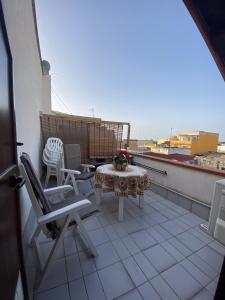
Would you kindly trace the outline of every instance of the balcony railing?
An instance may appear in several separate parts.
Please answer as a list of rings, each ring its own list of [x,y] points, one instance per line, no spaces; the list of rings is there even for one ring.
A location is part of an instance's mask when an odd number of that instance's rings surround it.
[[[149,174],[151,185],[153,190],[158,192],[168,199],[198,215],[209,222],[204,228],[213,236],[218,239],[225,244],[225,238],[221,241],[221,230],[223,231],[225,237],[225,218],[221,212],[221,211],[225,205],[222,194],[225,189],[225,171],[216,170],[189,164],[146,155],[140,154],[134,154],[134,163],[147,169]]]

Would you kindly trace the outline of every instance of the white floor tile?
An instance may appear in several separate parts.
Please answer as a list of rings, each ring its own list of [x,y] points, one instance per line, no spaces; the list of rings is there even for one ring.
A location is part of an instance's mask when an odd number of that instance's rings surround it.
[[[136,262],[139,266],[142,271],[145,275],[147,279],[151,279],[157,275],[158,273],[151,263],[150,262],[143,253],[139,253],[134,255],[134,258]]]
[[[147,282],[142,285],[138,287],[138,289],[140,293],[144,300],[159,300],[161,299],[157,292],[155,290],[149,282]]]
[[[76,255],[67,256],[66,259],[66,265],[68,281],[71,281],[82,277],[82,271],[78,254],[74,254]]]
[[[206,245],[196,237],[189,232],[186,231],[176,236],[176,238],[188,248],[192,251],[195,252],[199,250],[200,249]]]
[[[185,269],[187,271],[191,274],[191,276],[197,280],[202,286],[206,286],[211,280],[208,276],[201,271],[198,267],[193,264],[190,260],[186,259],[180,263]]]
[[[143,252],[146,257],[148,258],[151,263],[159,273],[167,269],[173,265],[176,264],[176,260],[164,250],[162,246],[158,245],[148,249]]]
[[[50,265],[45,277],[44,277],[43,281],[38,290],[40,291],[45,290],[59,286],[64,284],[67,282],[66,265],[65,258],[61,258],[63,259],[58,259],[52,262],[52,264]]]
[[[133,233],[130,235],[131,237],[139,248],[142,250],[146,249],[150,247],[151,247],[157,243],[146,231],[142,230],[135,233]]]
[[[113,246],[115,249],[120,258],[120,259],[124,259],[130,256],[130,253],[129,252],[122,241],[122,240],[117,239],[117,240],[112,241]]]
[[[197,253],[201,258],[202,259],[214,269],[219,273],[221,269],[223,261],[223,256],[221,256],[218,252],[207,246],[198,251]]]
[[[108,241],[109,241],[109,237],[108,236],[104,230],[103,228],[99,228],[101,229],[94,230],[90,232],[89,233],[91,239],[96,246],[104,243]]]
[[[210,294],[208,290],[204,288],[205,289],[203,289],[196,295],[192,298],[190,299],[193,300],[213,300],[214,298],[212,294]]]
[[[119,261],[119,257],[112,244],[111,242],[107,243],[97,246],[98,255],[99,256],[95,257],[95,263],[98,270],[106,267],[118,261]]]
[[[179,264],[178,264],[163,272],[161,275],[164,279],[169,285],[176,293],[181,299],[185,300],[189,299],[195,295],[196,293],[202,289],[202,286]]]
[[[102,227],[102,226],[97,217],[91,217],[93,218],[88,218],[88,219],[84,221],[84,225],[86,229],[86,230],[90,231],[98,229]]]
[[[99,274],[101,282],[108,300],[111,299],[118,297],[126,293],[134,288],[134,286],[130,278],[122,264],[119,262],[115,264],[99,271]]]
[[[147,281],[147,279],[142,271],[136,262],[133,257],[126,258],[128,259],[123,260],[123,264],[125,268],[129,274],[133,282],[136,287],[142,284]]]
[[[34,294],[34,300],[70,300],[70,298],[68,286],[66,283],[65,285],[59,286],[55,288],[53,288],[43,292],[37,293]],[[79,300],[81,300],[80,298]]]
[[[172,245],[167,241],[163,241],[165,242],[161,243],[161,246],[174,258],[175,258],[176,261],[179,262],[184,259],[184,256]]]
[[[108,225],[104,227],[104,229],[106,233],[111,241],[119,238],[119,236],[114,229],[112,225]]]
[[[142,300],[142,298],[139,293],[137,289],[134,290],[130,291],[132,292],[129,292],[126,294],[116,299],[121,300]]]
[[[94,257],[90,255],[90,253],[83,252],[79,252],[79,256],[82,270],[84,276],[85,275],[86,275],[96,271],[95,261]]]
[[[180,299],[178,297],[165,281],[161,276],[156,276],[158,277],[153,278],[150,282],[153,287],[157,292],[160,295],[161,299],[166,300],[176,300]]]
[[[64,247],[65,255],[67,256],[72,255],[76,253],[77,253],[77,249],[75,237],[73,236],[69,236],[64,238]]]
[[[188,261],[189,260],[207,276],[212,280],[213,278],[214,280],[218,273],[218,272],[210,266],[203,260],[202,259],[198,254],[194,253],[194,254],[188,257]]]
[[[80,278],[80,279],[73,281],[69,283],[69,288],[71,300],[88,300],[88,298],[83,278]],[[62,298],[61,298],[61,299],[65,300]]]
[[[130,236],[125,236],[127,237],[122,238],[122,240],[124,244],[128,250],[131,255],[133,255],[139,252],[140,252],[140,250],[133,240]]]
[[[98,273],[96,272],[91,274],[90,274],[84,277],[85,284],[89,300],[97,300],[95,299],[101,300],[105,300],[106,298],[104,294],[102,286],[98,276]]]

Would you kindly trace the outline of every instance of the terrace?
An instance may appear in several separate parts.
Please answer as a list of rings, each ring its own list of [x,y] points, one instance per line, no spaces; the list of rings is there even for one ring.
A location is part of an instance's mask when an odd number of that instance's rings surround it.
[[[83,245],[73,228],[64,239],[63,244],[60,248],[57,257],[52,264],[44,281],[38,290],[34,292],[34,300],[57,299],[149,299],[213,299],[225,251],[224,247],[210,236],[202,231],[199,226],[204,220],[189,210],[177,205],[175,199],[171,201],[150,190],[145,193],[143,210],[137,207],[137,199],[130,197],[125,202],[124,220],[120,223],[117,218],[118,204],[112,193],[105,193],[100,209],[103,213],[85,222],[85,226],[89,232],[92,240],[97,247],[98,257],[94,258],[90,255],[87,248]],[[33,251],[31,247],[29,251],[28,268],[30,274],[38,273],[34,263]],[[48,254],[53,242],[43,239],[41,247],[45,258]],[[31,286],[35,283],[35,279],[29,276]],[[90,200],[95,202],[95,196],[91,196]],[[82,185],[80,189],[85,190],[86,185]]]
[[[29,281],[29,290],[33,292],[34,299],[156,299],[213,299],[215,292],[225,252],[225,247],[213,238],[215,227],[213,219],[210,215],[212,203],[220,201],[222,188],[218,194],[214,194],[214,185],[221,182],[225,176],[225,172],[200,167],[159,157],[133,153],[133,159],[135,164],[147,170],[150,182],[150,189],[144,194],[144,209],[137,207],[137,199],[130,196],[125,200],[124,221],[118,221],[118,203],[113,193],[103,193],[103,199],[99,207],[101,214],[93,217],[84,223],[97,249],[98,255],[95,259],[90,253],[89,249],[84,245],[75,229],[71,229],[65,238],[51,267],[41,286],[35,288],[40,276],[34,247],[27,249],[27,270]],[[42,114],[41,123],[43,141],[52,136],[61,138],[64,143],[79,143],[81,147],[82,161],[89,162],[93,159],[109,160],[122,143],[124,124],[130,129],[130,123],[107,122],[89,118],[48,115]],[[46,259],[54,243],[43,236],[41,240],[42,256]],[[88,184],[81,183],[79,188],[82,193],[88,190]],[[211,235],[200,227],[200,223],[206,226],[207,230],[211,223]],[[95,194],[87,198],[96,204]],[[30,218],[29,226],[35,222]],[[57,185],[53,180],[51,186]],[[126,141],[129,143],[129,134]],[[218,210],[215,216],[220,215]]]
[[[36,219],[25,187],[21,188],[14,200],[10,213],[11,218],[5,218],[5,210],[1,209],[1,246],[6,245],[11,237],[16,244],[22,243],[25,260],[25,272],[18,266],[13,266],[15,273],[12,277],[2,266],[0,270],[1,283],[0,296],[5,285],[9,296],[0,298],[20,300],[24,295],[25,299],[51,300],[64,299],[131,299],[213,299],[225,253],[225,235],[222,192],[225,188],[225,172],[199,167],[157,157],[142,155],[134,155],[134,163],[148,170],[150,181],[150,189],[144,193],[144,208],[137,207],[137,199],[130,197],[125,200],[124,221],[118,222],[118,204],[112,193],[105,193],[100,207],[101,213],[86,221],[85,225],[100,255],[94,258],[89,255],[89,251],[81,241],[75,230],[71,229],[66,235],[42,285],[37,290],[36,285],[39,275],[36,253],[29,243],[32,232],[36,224]],[[12,1],[0,0],[1,32],[5,33],[0,36],[4,50],[9,49],[1,61],[8,61],[7,67],[1,69],[1,78],[5,78],[5,86],[10,95],[5,99],[10,112],[2,128],[14,127],[17,138],[2,131],[5,139],[0,145],[1,158],[12,152],[14,168],[17,164],[17,159],[22,151],[28,152],[39,176],[41,177],[41,164],[40,153],[48,136],[59,136],[66,143],[79,143],[82,148],[82,158],[84,162],[94,158],[109,159],[120,145],[124,125],[128,125],[128,141],[129,139],[129,123],[109,123],[104,121],[76,120],[61,120],[62,116],[53,116],[51,109],[51,79],[48,66],[41,58],[35,13],[35,4],[33,0],[17,3]],[[224,78],[225,78],[224,49],[224,5],[207,1],[202,6],[201,1],[183,0],[200,29]],[[13,255],[9,256],[5,249],[1,252],[2,264],[5,268],[4,258],[10,263],[17,254],[22,262],[22,255],[12,246]],[[47,257],[53,242],[40,235],[43,257]],[[1,179],[7,173],[0,171],[0,197],[8,204],[10,199],[4,195],[2,187],[6,187],[6,181]],[[14,220],[17,226],[11,236],[5,233],[12,225]],[[21,283],[21,275],[26,274],[28,289]],[[82,184],[79,189],[84,192],[88,187]],[[88,198],[95,204],[95,195]],[[12,117],[14,104],[16,120]],[[5,117],[4,109],[0,108],[0,112]],[[199,224],[204,224],[204,232]],[[219,297],[215,299],[224,299],[224,295]],[[17,150],[15,145],[23,147]],[[218,219],[222,221],[219,228]]]

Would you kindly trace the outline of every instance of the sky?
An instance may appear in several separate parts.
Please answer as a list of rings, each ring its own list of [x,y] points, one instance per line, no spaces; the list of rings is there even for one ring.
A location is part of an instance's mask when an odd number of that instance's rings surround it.
[[[225,140],[225,83],[205,43],[192,18],[181,0],[64,0],[36,0],[36,8],[38,28],[42,59],[48,60],[51,64],[52,88],[52,103],[53,109],[72,114],[99,117],[105,120],[123,121],[131,122],[131,138],[145,139],[169,137],[171,133],[175,134],[181,131],[202,130],[220,133],[220,140]]]

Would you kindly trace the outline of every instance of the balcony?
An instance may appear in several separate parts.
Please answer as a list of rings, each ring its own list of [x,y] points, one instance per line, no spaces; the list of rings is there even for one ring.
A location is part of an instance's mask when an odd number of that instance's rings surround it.
[[[25,186],[20,190],[18,202],[21,209],[21,232],[16,240],[23,243],[29,288],[34,299],[141,299],[213,299],[225,249],[222,245],[213,239],[219,208],[218,204],[224,184],[225,172],[218,171],[166,160],[135,156],[134,160],[136,164],[146,168],[149,173],[151,183],[150,190],[145,193],[144,209],[139,209],[136,204],[136,199],[130,198],[125,201],[125,217],[123,222],[118,222],[117,217],[118,204],[111,193],[105,195],[101,206],[102,214],[93,218],[85,224],[91,234],[92,238],[98,249],[99,255],[95,260],[88,255],[88,251],[81,242],[76,232],[71,230],[65,238],[57,257],[52,265],[48,275],[39,290],[34,288],[39,275],[34,249],[27,246],[36,221]],[[17,141],[14,135],[13,146],[17,142],[21,142],[22,148],[18,148],[18,156],[23,151],[28,152],[39,175],[41,145],[48,136],[61,136],[62,132],[67,134],[66,143],[78,143],[82,145],[82,157],[84,161],[92,156],[96,160],[100,158],[111,158],[123,138],[121,133],[123,125],[128,125],[128,138],[130,125],[122,123],[111,124],[95,120],[93,124],[79,120],[53,121],[51,106],[51,79],[48,62],[42,61],[38,34],[34,0],[23,1],[20,6],[17,1],[4,1],[0,2],[1,20],[1,28],[4,38],[1,58],[4,63],[8,60],[7,68],[2,68],[9,97],[5,98],[6,108],[10,102],[10,114],[1,108],[2,120],[7,121],[2,128],[15,127]],[[223,56],[224,50],[223,34],[224,4],[220,1],[209,1],[204,5],[197,1],[184,0],[209,47],[224,79],[225,77],[225,66]],[[1,282],[3,287],[14,281],[14,276],[18,278],[16,292],[14,287],[7,289],[19,300],[26,289],[21,287],[21,280],[17,273],[11,275],[11,268],[7,268],[11,280],[3,274]],[[0,152],[5,149],[12,149],[11,140],[13,135],[3,130],[5,141],[1,146]],[[2,233],[1,238],[2,245],[7,245],[10,238],[7,227],[1,222]],[[42,251],[45,258],[53,243],[40,236],[42,243]],[[2,260],[10,258],[10,253],[17,254],[12,246],[7,253],[3,252]],[[40,112],[51,115],[42,117],[42,127],[38,126]],[[211,235],[199,229],[203,222]],[[6,47],[8,51],[7,60],[3,57]],[[105,145],[104,149],[98,149],[99,142]],[[58,74],[53,63],[52,74]],[[86,139],[82,136],[81,132],[85,133]],[[15,215],[20,215],[18,208]],[[11,155],[16,157],[16,151]],[[94,196],[90,198],[95,203]],[[116,140],[112,132],[116,133]],[[14,114],[15,107],[15,118],[11,118]],[[40,139],[42,129],[42,141]],[[5,299],[10,297],[0,297]]]
[[[144,208],[140,209],[137,205],[137,199],[129,196],[125,202],[123,222],[118,222],[118,204],[112,193],[104,193],[102,203],[100,207],[102,214],[92,218],[85,222],[85,226],[90,233],[92,239],[97,248],[99,254],[97,258],[90,256],[88,250],[81,241],[74,228],[68,233],[44,281],[39,289],[34,291],[34,300],[55,299],[138,299],[213,299],[225,252],[225,247],[202,230],[199,225],[206,222],[209,217],[210,204],[203,203],[202,198],[204,194],[199,192],[198,201],[194,200],[194,194],[189,193],[189,199],[187,193],[181,194],[188,189],[188,178],[182,177],[184,190],[179,190],[179,184],[174,176],[174,182],[177,186],[177,194],[173,193],[173,189],[168,187],[170,180],[171,170],[162,170],[163,162],[149,160],[155,163],[154,167],[149,165],[144,157],[136,156],[135,162],[146,166],[149,172],[151,183],[151,189],[146,191],[144,199]],[[35,263],[36,259],[31,247],[27,260],[30,285],[35,287],[35,282],[38,278],[38,270]],[[41,245],[43,256],[46,257],[51,248],[52,242],[43,238]],[[85,190],[88,186],[82,185],[80,190]],[[90,200],[95,202],[95,196],[91,195]],[[181,172],[186,172],[185,168],[181,168]],[[161,185],[157,181],[161,177]],[[201,186],[201,178],[197,183]],[[196,176],[200,177],[198,171]],[[193,189],[193,193],[198,192]]]

